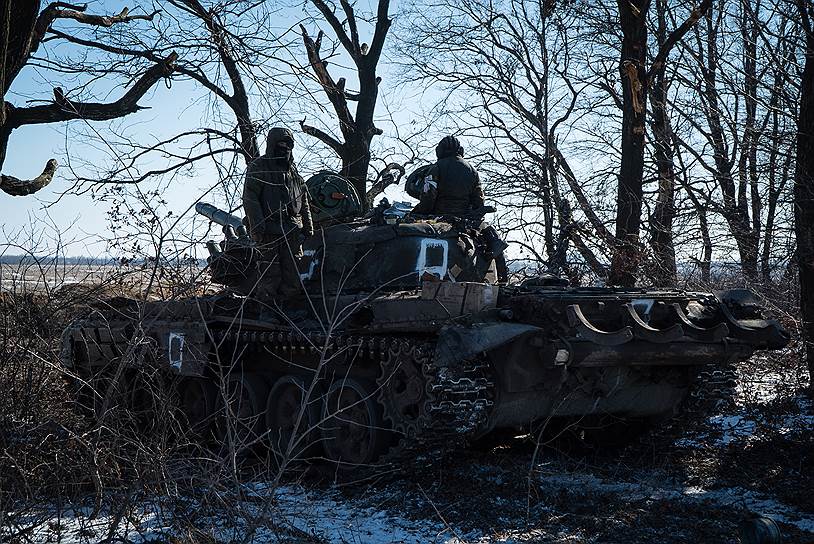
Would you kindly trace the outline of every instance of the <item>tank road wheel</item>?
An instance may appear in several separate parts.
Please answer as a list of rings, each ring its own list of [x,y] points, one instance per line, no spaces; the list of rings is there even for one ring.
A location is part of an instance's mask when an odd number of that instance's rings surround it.
[[[322,401],[322,392],[316,387],[302,415],[299,425],[295,430],[296,422],[301,413],[304,396],[308,392],[309,384],[298,376],[287,375],[278,380],[272,388],[267,400],[265,420],[269,435],[269,442],[273,454],[281,465],[291,439],[296,431],[295,444],[288,457],[289,461],[312,454],[318,445],[318,437],[314,430],[320,419],[320,409]]]
[[[382,373],[377,381],[379,387],[378,400],[385,408],[385,417],[390,421],[395,432],[407,437],[413,436],[418,432],[419,420],[423,413],[423,407],[426,401],[425,386],[426,382],[421,370],[423,354],[420,347],[404,343],[391,346],[387,359],[382,368]]]
[[[180,403],[190,429],[197,435],[205,435],[212,423],[212,419],[215,413],[217,392],[213,383],[206,378],[186,378],[180,386]]]
[[[265,430],[265,410],[268,393],[268,385],[262,376],[247,372],[230,375],[227,381],[225,410],[222,416],[222,434],[225,439],[229,440],[231,431],[231,440],[237,450],[245,451],[253,448]]]
[[[153,376],[149,375],[150,370],[146,368],[138,368],[127,371],[124,379],[127,390],[123,392],[126,396],[125,402],[131,417],[139,430],[147,431],[157,414],[160,392],[156,390],[157,386]]]
[[[323,407],[323,419],[321,434],[327,457],[341,468],[348,469],[361,465],[368,465],[374,462],[386,446],[387,433],[382,424],[382,410],[375,398],[375,388],[367,383],[348,378],[335,381],[328,390]]]

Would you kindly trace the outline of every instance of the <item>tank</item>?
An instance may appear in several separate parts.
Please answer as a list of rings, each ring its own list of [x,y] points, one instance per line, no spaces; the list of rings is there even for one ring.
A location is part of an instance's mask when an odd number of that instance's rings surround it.
[[[332,176],[330,191],[323,191],[318,234],[304,241],[300,263],[301,293],[285,297],[276,294],[276,271],[245,233],[240,219],[203,203],[197,210],[224,227],[225,239],[209,243],[208,269],[218,293],[170,301],[111,300],[92,308],[64,331],[62,359],[82,381],[98,389],[114,379],[132,379],[140,365],[158,369],[173,390],[190,428],[222,440],[225,434],[212,431],[226,412],[236,415],[246,444],[262,443],[280,460],[305,457],[326,459],[346,470],[413,457],[429,449],[464,444],[499,429],[528,428],[551,417],[651,421],[671,416],[696,384],[699,374],[750,357],[755,351],[783,348],[789,336],[749,291],[697,292],[669,289],[629,289],[569,286],[564,279],[545,275],[515,283],[498,281],[495,262],[502,247],[477,212],[471,217],[411,217],[401,208],[384,203],[364,217],[358,216],[358,198],[342,196],[353,189]],[[124,388],[136,395],[139,387]]]

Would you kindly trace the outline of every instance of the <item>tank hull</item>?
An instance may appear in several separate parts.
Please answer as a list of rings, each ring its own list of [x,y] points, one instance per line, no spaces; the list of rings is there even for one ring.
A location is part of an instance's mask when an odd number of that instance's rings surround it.
[[[279,435],[279,416],[274,398],[285,383],[300,383],[312,428],[314,447],[291,449],[298,454],[332,458],[330,443],[341,438],[321,428],[334,418],[333,400],[357,391],[359,399],[376,399],[361,417],[377,429],[375,453],[347,464],[352,466],[393,461],[426,449],[461,444],[496,429],[527,427],[552,417],[586,417],[611,416],[617,419],[655,420],[673,414],[687,396],[700,369],[746,359],[757,349],[776,347],[784,335],[774,322],[750,320],[748,329],[732,332],[748,323],[720,309],[720,296],[674,292],[648,292],[648,327],[636,323],[630,301],[642,300],[642,291],[589,292],[564,288],[535,292],[507,289],[493,300],[472,286],[463,286],[477,298],[475,302],[454,298],[454,306],[429,294],[439,287],[433,284],[419,290],[390,293],[379,297],[307,298],[291,302],[286,312],[272,311],[266,301],[227,294],[175,302],[142,303],[129,300],[116,300],[76,321],[64,334],[63,360],[83,380],[93,384],[121,368],[157,367],[179,389],[179,398],[195,397],[188,404],[206,413],[187,414],[191,421],[216,420],[236,386],[248,390],[244,398],[252,399],[247,416],[260,421],[251,431],[262,440]],[[349,310],[340,325],[326,327],[318,314],[304,309],[333,307],[339,301]],[[688,334],[673,328],[684,318],[697,329]],[[703,317],[691,316],[697,304],[710,309]]]
[[[378,221],[374,218],[324,226],[318,236],[305,241],[300,267],[301,294],[281,296],[275,290],[269,251],[230,231],[209,260],[212,281],[225,286],[219,295],[158,302],[115,299],[95,305],[64,332],[62,358],[94,400],[103,399],[103,409],[110,403],[109,384],[121,384],[124,404],[132,403],[142,368],[160,376],[174,388],[191,430],[215,440],[239,440],[238,449],[265,444],[283,468],[293,458],[326,458],[345,469],[415,457],[429,448],[449,448],[501,428],[528,427],[552,417],[657,419],[673,413],[692,388],[699,372],[748,358],[755,350],[782,348],[789,337],[749,292],[699,293],[668,289],[571,288],[558,278],[541,277],[512,285],[495,285],[498,244],[491,228],[475,219]],[[207,208],[207,216],[228,226],[237,220]],[[237,431],[223,432],[224,425]]]

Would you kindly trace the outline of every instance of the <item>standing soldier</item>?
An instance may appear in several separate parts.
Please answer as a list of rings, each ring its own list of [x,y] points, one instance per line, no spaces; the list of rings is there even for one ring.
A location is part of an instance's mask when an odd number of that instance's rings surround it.
[[[463,148],[458,139],[453,136],[445,136],[436,147],[437,161],[423,181],[423,186],[420,201],[412,211],[416,214],[461,216],[484,206],[484,194],[481,187],[478,173],[463,157],[464,153]]]
[[[276,256],[279,261],[281,281],[279,290],[280,294],[295,294],[299,292],[300,282],[297,259],[302,256],[301,236],[309,237],[314,234],[307,189],[293,162],[292,151],[294,144],[293,134],[289,129],[276,127],[269,131],[265,153],[250,164],[247,170],[243,196],[243,205],[251,238],[260,245],[266,260],[273,261]]]

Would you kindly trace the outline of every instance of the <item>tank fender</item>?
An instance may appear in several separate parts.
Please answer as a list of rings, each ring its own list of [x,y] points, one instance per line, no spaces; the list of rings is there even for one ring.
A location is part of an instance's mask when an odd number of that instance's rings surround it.
[[[732,337],[745,341],[759,348],[770,349],[781,349],[789,343],[790,335],[778,321],[765,313],[759,299],[753,292],[747,289],[732,289],[725,291],[715,292],[721,313],[726,321]]]
[[[467,359],[505,344],[524,334],[543,330],[539,327],[525,324],[514,323],[495,322],[467,325],[448,325],[442,328],[439,334],[435,351],[435,361],[438,366],[449,366],[459,361]]]

